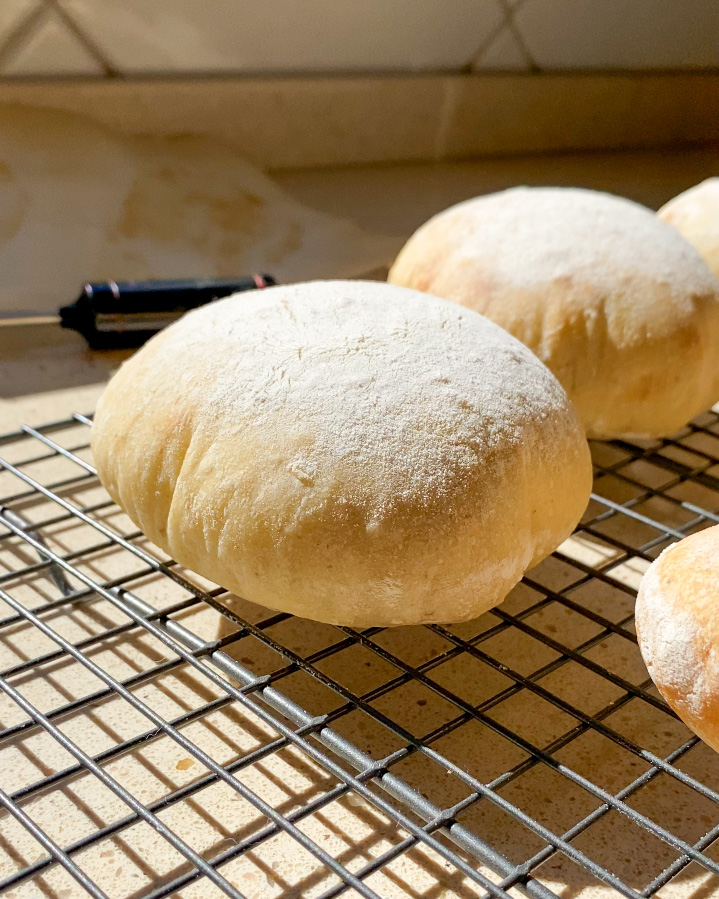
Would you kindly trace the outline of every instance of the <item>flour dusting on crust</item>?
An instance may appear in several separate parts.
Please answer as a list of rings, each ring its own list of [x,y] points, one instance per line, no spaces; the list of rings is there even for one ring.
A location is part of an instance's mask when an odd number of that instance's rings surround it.
[[[650,567],[642,580],[637,601],[636,622],[640,648],[652,679],[670,704],[701,737],[715,743],[719,726],[719,557],[719,527],[713,527],[699,532],[667,548]]]
[[[641,588],[642,602],[638,603],[636,613],[636,624],[640,639],[641,650],[651,678],[665,689],[681,695],[688,709],[695,715],[700,715],[707,704],[706,679],[701,662],[701,633],[694,616],[689,612],[678,609],[664,591],[661,581],[661,570],[657,567],[650,567],[642,582]]]
[[[580,277],[598,289],[597,297],[615,292],[623,277],[646,278],[649,282],[666,285],[675,297],[685,299],[695,293],[710,293],[717,287],[708,270],[702,265],[697,253],[676,231],[657,218],[649,209],[626,199],[590,190],[558,188],[520,188],[462,203],[439,215],[461,215],[466,209],[468,226],[458,253],[473,260],[481,247],[482,256],[493,260],[495,278],[518,287],[530,287],[563,279]]]
[[[578,419],[561,386],[537,357],[504,330],[471,311],[423,293],[371,282],[312,282],[234,296],[191,312],[144,346],[115,376],[98,407],[93,430],[93,452],[102,482],[149,537],[181,563],[254,602],[320,620],[360,626],[466,620],[499,603],[530,565],[550,553],[571,531],[586,505],[591,483],[590,458]]]

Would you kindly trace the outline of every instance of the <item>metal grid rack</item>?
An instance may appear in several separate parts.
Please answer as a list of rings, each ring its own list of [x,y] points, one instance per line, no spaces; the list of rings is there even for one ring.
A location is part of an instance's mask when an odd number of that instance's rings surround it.
[[[575,535],[525,578],[501,607],[466,625],[357,630],[315,624],[255,607],[184,570],[148,542],[101,489],[89,457],[87,417],[82,416],[0,437],[0,805],[0,894],[14,897],[311,896],[527,896],[538,899],[569,895],[702,896],[719,895],[719,758],[686,729],[660,699],[641,663],[632,626],[633,598],[642,570],[668,544],[719,520],[719,415],[710,411],[671,440],[594,443],[595,493]]]

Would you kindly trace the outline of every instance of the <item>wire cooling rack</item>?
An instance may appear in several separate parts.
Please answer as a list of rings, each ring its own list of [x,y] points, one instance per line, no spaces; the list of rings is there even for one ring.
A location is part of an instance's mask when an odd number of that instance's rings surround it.
[[[28,427],[0,438],[0,821],[0,894],[14,897],[336,897],[562,896],[709,897],[719,893],[719,758],[687,730],[658,696],[640,659],[632,622],[635,592],[643,570],[666,545],[719,520],[719,415],[710,411],[671,440],[594,443],[595,492],[576,534],[526,577],[501,607],[465,625],[356,630],[313,623],[251,605],[183,569],[147,541],[99,486],[87,447],[90,420],[81,415],[36,429]]]

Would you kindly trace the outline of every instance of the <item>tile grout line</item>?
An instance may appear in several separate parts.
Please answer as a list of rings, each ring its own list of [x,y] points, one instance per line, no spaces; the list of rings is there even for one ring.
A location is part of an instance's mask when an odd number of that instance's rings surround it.
[[[8,59],[12,57],[17,50],[22,48],[28,37],[35,33],[50,9],[46,0],[38,0],[40,1],[21,18],[0,43],[0,76]]]
[[[531,52],[519,27],[514,15],[527,0],[518,0],[513,4],[508,0],[499,0],[504,6],[508,13],[508,19],[507,26],[514,38],[524,57],[530,72],[539,72],[542,70]]]
[[[467,62],[459,69],[458,73],[474,74],[482,71],[479,64],[483,56],[487,51],[506,30],[511,32],[523,56],[529,71],[538,71],[539,68],[529,51],[520,33],[513,14],[526,0],[518,0],[514,5],[508,0],[496,0],[504,14],[500,22],[490,33],[474,52]],[[435,161],[440,161],[447,158],[450,128],[457,108],[461,81],[455,78],[447,78],[444,85],[438,125],[433,148]]]
[[[488,49],[510,24],[512,20],[512,10],[505,0],[496,0],[496,2],[502,9],[504,13],[498,25],[490,31],[480,43],[476,50],[473,52],[467,61],[459,70],[461,72],[470,72],[474,71],[481,58]]]
[[[112,78],[121,77],[121,73],[109,60],[95,43],[76,22],[74,17],[70,15],[62,4],[57,0],[44,0],[46,7],[55,11],[62,21],[65,27],[101,67],[105,78]]]

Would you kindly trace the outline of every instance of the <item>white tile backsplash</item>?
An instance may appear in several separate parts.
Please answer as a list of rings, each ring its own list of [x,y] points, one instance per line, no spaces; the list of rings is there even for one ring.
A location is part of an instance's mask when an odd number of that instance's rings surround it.
[[[675,69],[719,67],[719,3],[714,0],[524,0],[514,13],[515,20],[534,59],[541,69]]]
[[[230,73],[234,75],[378,72],[481,71],[649,70],[719,68],[719,0],[79,0],[77,0],[0,0],[0,75],[61,75]]]
[[[63,7],[121,71],[145,73],[170,70],[241,71],[251,73],[281,71],[427,70],[460,68],[471,58],[478,45],[497,27],[506,13],[499,0],[361,0],[233,0],[60,0]]]
[[[91,75],[102,76],[104,72],[103,66],[88,50],[77,35],[70,29],[56,11],[51,8],[31,27],[22,41],[9,48],[8,52],[0,59],[0,75],[46,75],[58,72],[73,75]]]

